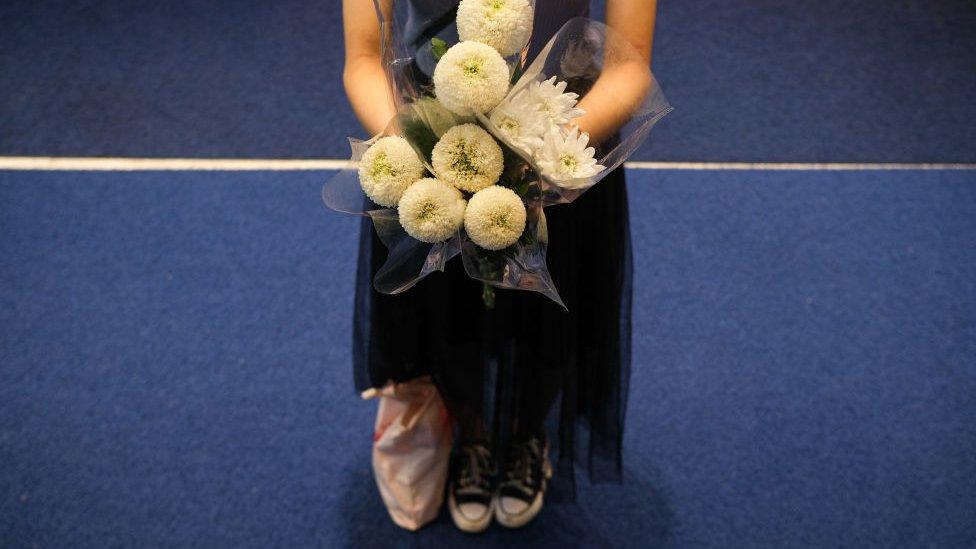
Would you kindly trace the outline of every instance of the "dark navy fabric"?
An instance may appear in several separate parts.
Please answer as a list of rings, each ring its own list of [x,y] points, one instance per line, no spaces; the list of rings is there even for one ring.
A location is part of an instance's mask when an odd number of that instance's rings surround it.
[[[976,200],[973,172],[631,172],[628,176],[635,256],[634,359],[622,486],[581,484],[578,503],[550,506],[524,531],[494,528],[480,538],[461,535],[446,516],[416,535],[397,529],[387,518],[371,477],[369,457],[374,404],[360,401],[349,388],[349,338],[358,220],[324,210],[318,198],[323,172],[207,173],[0,172],[0,546],[446,546],[907,547],[969,547],[976,539]]]
[[[0,6],[0,155],[338,158],[347,156],[346,135],[363,136],[345,101],[340,74],[343,52],[338,2],[227,0],[148,2],[133,0],[37,1],[8,0]],[[654,69],[675,110],[656,129],[636,158],[653,160],[973,162],[976,137],[976,4],[967,0],[826,0],[660,1]]]
[[[541,222],[548,244],[544,251],[547,275],[558,294],[555,300],[533,291],[499,292],[490,311],[484,305],[482,283],[471,278],[460,260],[446,266],[443,273],[420,280],[403,294],[387,295],[376,291],[374,281],[394,259],[370,222],[363,219],[355,291],[352,375],[359,391],[430,375],[457,427],[459,443],[490,440],[497,455],[508,453],[511,441],[540,435],[547,439],[554,467],[549,500],[575,496],[575,471],[580,470],[596,481],[619,481],[622,470],[622,447],[631,359],[632,257],[624,168],[616,168],[576,202],[547,209]],[[407,35],[421,38],[404,44],[403,51],[423,50],[434,35],[450,41],[445,33],[456,34],[451,13],[457,2],[425,0],[409,4]],[[534,26],[545,34],[555,32],[571,19],[586,11],[585,1],[541,0],[535,3]],[[429,65],[420,62],[411,73],[425,80]],[[618,138],[603,144],[610,151]],[[543,45],[529,44],[530,51]]]

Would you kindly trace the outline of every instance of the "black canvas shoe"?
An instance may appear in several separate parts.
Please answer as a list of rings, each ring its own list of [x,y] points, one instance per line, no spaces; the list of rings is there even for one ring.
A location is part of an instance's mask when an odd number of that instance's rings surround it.
[[[448,490],[448,504],[451,516],[455,524],[460,530],[471,533],[482,532],[489,526],[492,516],[492,501],[493,491],[492,480],[495,473],[495,469],[491,454],[487,447],[481,444],[470,444],[460,447],[454,457]]]
[[[534,437],[522,442],[515,443],[509,451],[500,477],[495,504],[495,516],[499,523],[510,528],[522,527],[532,520],[542,509],[544,495],[548,481],[552,475],[552,469],[548,459],[548,443],[543,439]]]

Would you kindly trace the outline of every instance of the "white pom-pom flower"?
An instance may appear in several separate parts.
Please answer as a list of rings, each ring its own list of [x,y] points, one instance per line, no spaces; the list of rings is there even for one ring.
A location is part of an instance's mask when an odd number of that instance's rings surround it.
[[[546,131],[548,119],[541,109],[539,103],[533,100],[529,91],[523,89],[491,111],[489,119],[499,130],[519,148],[530,155],[543,145],[543,137]]]
[[[496,183],[499,179],[504,167],[503,153],[499,145],[489,133],[477,125],[469,123],[455,126],[444,133],[434,147],[431,154],[432,165],[437,177],[466,192],[473,193]]]
[[[459,191],[445,182],[432,178],[424,178],[417,181],[407,188],[399,202],[398,211],[400,224],[410,236],[423,242],[434,243],[446,240],[453,236],[463,224],[466,202]]]
[[[532,31],[533,17],[533,5],[527,0],[460,0],[456,19],[459,38],[464,41],[471,40],[486,44],[494,48],[504,57],[518,53],[528,41]]]
[[[465,115],[488,112],[500,102],[507,94],[509,83],[509,68],[501,56],[492,46],[472,41],[463,41],[451,47],[441,58],[434,69],[433,81],[436,96],[443,106],[456,114]]]
[[[470,200],[464,218],[464,227],[471,240],[480,247],[489,250],[501,250],[517,242],[523,232],[526,222],[526,211],[522,201],[516,193],[506,187],[492,186],[478,192]]]
[[[589,135],[574,126],[570,131],[566,132],[553,128],[546,136],[543,146],[538,152],[536,157],[537,163],[543,175],[555,181],[569,181],[593,177],[606,168],[594,159],[595,149],[587,146]]]
[[[548,80],[530,83],[527,88],[532,98],[539,104],[539,108],[546,114],[551,124],[560,125],[569,123],[572,119],[584,115],[585,111],[576,107],[578,93],[564,93],[568,83],[564,81],[557,82],[555,75]]]
[[[425,167],[406,139],[398,136],[388,136],[379,139],[364,152],[360,160],[358,171],[360,185],[368,197],[376,204],[387,207],[396,207],[404,191],[418,179],[424,176]]]

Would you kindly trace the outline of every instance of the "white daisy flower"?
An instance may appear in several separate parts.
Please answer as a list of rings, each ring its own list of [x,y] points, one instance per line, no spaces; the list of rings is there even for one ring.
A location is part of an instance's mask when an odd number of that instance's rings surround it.
[[[584,115],[585,111],[576,107],[578,93],[565,93],[567,82],[556,82],[556,77],[554,76],[547,80],[530,83],[527,88],[534,100],[538,102],[540,108],[547,116],[551,124],[560,125],[569,123],[572,119]]]
[[[534,101],[527,90],[521,90],[510,99],[504,102],[491,111],[489,120],[516,145],[531,156],[542,145],[548,120],[538,103]]]
[[[501,148],[491,135],[478,125],[469,123],[452,127],[443,134],[432,150],[431,158],[434,171],[439,178],[466,192],[474,193],[497,182],[504,168],[504,160]]]
[[[379,139],[364,152],[359,162],[358,174],[361,187],[368,197],[379,206],[395,207],[406,188],[425,174],[425,166],[405,138],[397,136],[388,136]]]
[[[489,250],[500,250],[512,245],[521,237],[526,223],[526,212],[523,202],[515,192],[505,187],[491,186],[478,192],[470,200],[464,218],[464,227],[471,240],[480,247]]]
[[[594,159],[595,149],[587,146],[589,135],[574,126],[570,131],[566,132],[553,128],[546,136],[543,147],[538,151],[536,158],[537,164],[543,175],[555,181],[568,181],[593,177],[606,168]]]
[[[441,57],[434,70],[433,80],[436,96],[443,106],[458,115],[469,115],[475,112],[484,113],[489,111],[504,99],[509,87],[509,68],[501,56],[492,46],[472,41],[463,41],[453,46]]]
[[[432,178],[424,178],[417,181],[407,188],[399,202],[398,211],[400,224],[410,236],[423,242],[432,243],[444,241],[455,235],[463,223],[466,203],[459,191],[445,182]]]
[[[461,0],[458,7],[456,20],[459,38],[464,41],[471,40],[486,44],[494,48],[503,56],[509,56],[519,52],[528,41],[532,32],[533,18],[533,5],[527,0]]]

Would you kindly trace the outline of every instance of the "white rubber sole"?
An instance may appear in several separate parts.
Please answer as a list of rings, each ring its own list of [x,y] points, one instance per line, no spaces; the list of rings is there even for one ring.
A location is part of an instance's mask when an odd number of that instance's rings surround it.
[[[543,493],[540,492],[529,507],[520,513],[516,514],[509,514],[504,512],[499,501],[495,506],[495,517],[499,524],[508,528],[521,528],[533,520],[539,513],[543,506]]]
[[[453,490],[449,491],[448,505],[450,514],[454,523],[457,528],[464,532],[471,533],[480,533],[487,529],[491,522],[494,512],[493,505],[495,501],[490,502],[488,508],[483,517],[476,519],[471,519],[462,514],[458,507],[454,497]]]
[[[544,503],[544,490],[538,493],[529,507],[519,513],[511,514],[504,511],[499,496],[492,500],[495,512],[495,517],[499,524],[508,528],[520,528],[526,525],[530,522],[538,515],[542,508]],[[543,468],[547,485],[553,474],[552,466],[547,459]]]

